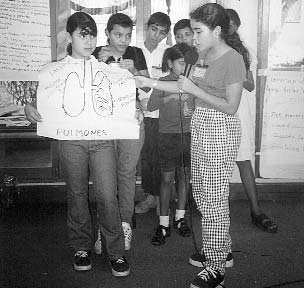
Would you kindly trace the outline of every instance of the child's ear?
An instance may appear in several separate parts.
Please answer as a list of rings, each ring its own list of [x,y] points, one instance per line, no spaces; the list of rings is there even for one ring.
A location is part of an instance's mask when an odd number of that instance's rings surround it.
[[[173,65],[173,62],[169,59],[168,58],[167,62],[169,69],[172,69]]]
[[[68,44],[72,43],[72,37],[70,33],[68,32],[66,32],[66,40]]]

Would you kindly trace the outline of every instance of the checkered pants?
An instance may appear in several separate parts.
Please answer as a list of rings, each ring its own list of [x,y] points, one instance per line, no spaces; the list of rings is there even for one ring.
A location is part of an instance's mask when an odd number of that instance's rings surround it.
[[[225,262],[227,255],[231,250],[231,238],[229,232],[230,221],[229,212],[229,180],[231,176],[234,162],[236,158],[241,135],[240,122],[236,116],[226,114],[215,110],[198,107],[193,114],[191,124],[191,163],[192,185],[193,195],[201,215],[202,229],[202,240],[203,248],[206,258],[206,266],[217,270],[223,274],[225,271]]]

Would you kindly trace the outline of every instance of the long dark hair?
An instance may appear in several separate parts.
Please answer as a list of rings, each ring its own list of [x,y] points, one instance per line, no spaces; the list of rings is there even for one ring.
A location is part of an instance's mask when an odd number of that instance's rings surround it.
[[[88,33],[94,36],[95,38],[97,35],[97,27],[96,23],[92,17],[88,14],[83,12],[76,12],[70,16],[67,21],[66,28],[67,32],[71,35],[78,27],[82,30],[88,30]],[[71,43],[67,46],[67,51],[70,56],[72,53],[72,48]]]
[[[169,71],[168,60],[171,60],[173,63],[173,61],[184,57],[187,51],[188,51],[194,48],[184,43],[178,43],[180,44],[175,44],[175,45],[166,49],[163,56],[162,61],[162,72],[167,72]]]
[[[249,52],[248,50],[243,44],[238,33],[237,32],[233,32],[227,40],[228,40],[227,44],[234,48],[237,52],[243,56],[243,59],[245,64],[246,70],[249,70],[251,61]],[[234,22],[238,28],[241,24],[241,21],[238,14],[235,10],[231,9],[226,9],[226,12],[229,18],[229,20]]]
[[[245,63],[246,69],[249,70],[250,64],[250,58],[249,53],[247,49],[243,44],[239,37],[238,33],[229,34],[230,18],[224,7],[216,3],[208,3],[199,7],[190,13],[190,18],[195,20],[204,24],[212,30],[214,30],[217,26],[221,27],[221,37],[228,45],[234,49],[240,54],[242,55]]]

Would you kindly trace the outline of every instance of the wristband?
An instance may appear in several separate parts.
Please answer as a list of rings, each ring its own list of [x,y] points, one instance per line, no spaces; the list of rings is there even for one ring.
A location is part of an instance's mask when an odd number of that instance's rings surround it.
[[[154,90],[157,86],[157,80],[154,80],[152,86],[152,87]]]

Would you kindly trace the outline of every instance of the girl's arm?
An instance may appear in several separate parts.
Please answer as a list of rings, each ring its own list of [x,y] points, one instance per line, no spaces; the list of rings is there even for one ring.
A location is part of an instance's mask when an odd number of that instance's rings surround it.
[[[252,71],[248,70],[247,73],[246,78],[247,78],[243,85],[244,85],[244,87],[247,91],[251,92],[255,89],[255,85],[253,76]]]
[[[243,81],[232,84],[226,86],[226,97],[224,98],[218,97],[207,93],[203,90],[194,84],[190,79],[180,75],[178,82],[174,81],[159,81],[154,79],[137,76],[135,78],[136,83],[137,87],[147,87],[154,88],[168,92],[174,93],[185,92],[193,95],[205,102],[209,106],[212,108],[227,114],[235,114],[238,108],[243,87]]]
[[[212,108],[224,113],[234,115],[238,108],[242,92],[243,86],[243,81],[231,84],[226,86],[226,96],[223,98],[215,96],[206,92],[197,86],[189,79],[181,75],[178,81],[180,89],[193,95],[200,99]]]
[[[36,106],[36,102],[32,102],[34,103],[28,104],[26,105],[24,109],[25,115],[28,121],[30,121],[32,123],[42,122],[42,118],[38,111],[37,112]]]
[[[173,93],[179,93],[180,91],[179,87],[178,86],[178,82],[176,81],[161,81],[151,78],[149,78],[141,76],[136,76],[134,77],[136,84],[136,86],[139,88],[147,87],[160,90],[163,91]]]

